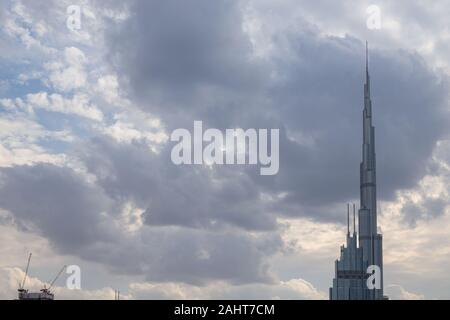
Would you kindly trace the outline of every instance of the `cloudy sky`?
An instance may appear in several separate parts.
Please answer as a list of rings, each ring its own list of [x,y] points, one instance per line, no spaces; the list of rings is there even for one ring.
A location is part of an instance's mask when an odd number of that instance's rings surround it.
[[[340,245],[345,241],[346,202],[358,203],[364,71],[364,42],[369,40],[374,122],[376,127],[379,205],[379,222],[384,235],[385,287],[391,299],[450,298],[450,223],[449,196],[450,170],[449,113],[450,37],[448,1],[415,1],[197,0],[134,1],[96,0],[0,0],[0,299],[12,299],[23,276],[28,252],[34,252],[28,287],[38,288],[53,278],[63,264],[78,264],[82,272],[82,291],[64,289],[65,275],[57,282],[57,298],[114,298],[114,289],[120,289],[124,298],[275,298],[318,299],[327,298]],[[260,176],[258,166],[177,166],[172,163],[170,133],[177,128],[192,129],[194,120],[201,120],[207,128],[280,128],[280,170],[276,176]],[[73,4],[81,9],[79,30],[67,28],[67,8]],[[381,29],[367,28],[368,6],[378,5],[381,15]]]

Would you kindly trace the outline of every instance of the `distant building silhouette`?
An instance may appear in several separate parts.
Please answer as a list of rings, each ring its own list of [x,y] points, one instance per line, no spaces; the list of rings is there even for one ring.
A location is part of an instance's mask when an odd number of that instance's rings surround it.
[[[335,263],[335,276],[329,293],[331,300],[373,300],[386,299],[383,295],[383,268],[382,245],[382,236],[377,229],[377,206],[376,181],[375,129],[372,124],[372,105],[370,95],[370,80],[368,64],[368,46],[366,42],[366,81],[364,88],[363,131],[362,160],[360,167],[360,207],[358,211],[358,233],[356,229],[356,221],[355,205],[353,205],[353,233],[350,232],[350,206],[347,207],[347,230],[346,245],[341,246],[340,257]],[[371,274],[367,272],[369,266],[379,266],[380,287],[372,289],[368,287],[367,281]]]

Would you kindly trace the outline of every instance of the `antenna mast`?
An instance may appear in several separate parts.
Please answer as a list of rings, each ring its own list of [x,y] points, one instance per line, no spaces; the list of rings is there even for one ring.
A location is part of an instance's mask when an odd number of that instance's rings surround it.
[[[349,218],[350,219],[349,217],[350,211],[350,205],[351,204],[347,203],[347,234],[350,235],[350,225],[349,220],[350,222]]]

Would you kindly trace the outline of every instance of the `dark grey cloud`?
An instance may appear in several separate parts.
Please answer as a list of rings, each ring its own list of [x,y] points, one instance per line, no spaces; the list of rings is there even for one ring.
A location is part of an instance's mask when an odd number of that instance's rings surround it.
[[[101,190],[90,184],[70,169],[47,164],[38,164],[34,166],[17,166],[9,168],[0,168],[0,207],[13,213],[16,220],[29,225],[38,232],[51,239],[53,244],[62,248],[70,250],[75,250],[81,246],[87,246],[96,241],[109,241],[113,239],[114,235],[110,233],[101,216],[101,212],[110,212],[113,208],[112,203]]]
[[[210,231],[185,227],[144,227],[135,233],[127,233],[122,222],[115,220],[124,201],[108,197],[100,186],[90,183],[71,169],[47,164],[39,164],[32,166],[19,166],[0,169],[0,206],[13,213],[16,223],[30,226],[31,230],[44,235],[56,250],[65,254],[74,254],[84,259],[102,263],[115,272],[125,274],[143,275],[149,281],[177,281],[200,284],[210,280],[224,280],[233,283],[270,282],[274,279],[270,272],[267,258],[279,250],[283,245],[280,236],[275,232],[252,236],[235,228],[223,228]]]
[[[185,7],[181,19],[176,9],[182,3],[175,1],[161,3],[137,1],[133,7],[135,14],[131,20],[109,34],[110,59],[121,75],[123,83],[131,84],[132,97],[146,110],[159,115],[169,131],[176,127],[191,128],[193,119],[203,120],[206,125],[220,129],[232,127],[281,128],[280,171],[276,177],[261,177],[253,170],[244,170],[253,181],[253,189],[274,195],[282,193],[286,195],[280,203],[271,208],[278,213],[293,215],[309,215],[324,219],[334,218],[335,214],[326,210],[331,206],[358,197],[359,163],[361,156],[361,119],[363,100],[364,62],[364,42],[350,35],[342,38],[322,36],[319,29],[301,20],[295,29],[280,29],[278,33],[274,32],[271,39],[274,49],[267,57],[259,58],[254,55],[248,34],[242,30],[243,12],[242,5],[232,1],[196,1],[196,5]],[[379,195],[385,200],[394,198],[396,190],[412,187],[426,173],[425,169],[436,141],[446,133],[447,114],[444,110],[448,95],[447,79],[432,71],[418,54],[400,50],[380,50],[373,48],[370,52],[370,64],[372,79],[372,94],[377,140]],[[219,168],[218,173],[227,172]]]
[[[86,252],[84,257],[105,263],[108,268],[121,273],[125,271],[132,273],[145,275],[146,280],[155,282],[164,281],[177,281],[201,285],[213,280],[223,280],[232,283],[272,282],[276,277],[271,274],[268,258],[282,247],[281,239],[275,234],[262,235],[258,238],[254,238],[245,233],[234,230],[223,230],[219,232],[213,232],[188,228],[170,227],[144,228],[138,236],[134,237],[123,243],[103,243],[92,250],[86,247]]]
[[[282,160],[279,179],[288,185],[297,184],[293,187],[295,197],[303,202],[320,204],[339,201],[358,195],[359,162],[361,157],[362,115],[363,48],[361,43],[351,38],[337,39],[329,38],[324,40],[299,34],[289,34],[288,39],[294,55],[301,58],[301,63],[293,64],[280,59],[278,70],[286,81],[276,86],[272,94],[284,123],[294,136],[296,132],[310,137],[312,144],[305,147],[289,141],[281,156]],[[398,189],[411,187],[426,173],[427,163],[437,140],[446,134],[446,123],[449,114],[445,111],[447,98],[447,84],[431,71],[419,56],[402,51],[381,52],[375,49],[371,53],[370,60],[374,122],[376,129],[376,137],[379,195],[385,200],[393,197]]]
[[[249,176],[241,174],[242,170],[235,168],[224,167],[217,169],[213,169],[202,166],[176,166],[171,161],[169,144],[158,154],[151,151],[146,144],[123,144],[106,137],[97,137],[81,148],[79,154],[89,171],[97,177],[99,185],[113,198],[119,200],[132,200],[141,207],[146,208],[145,221],[150,225],[177,225],[201,228],[210,228],[217,229],[224,224],[238,226],[246,229],[263,230],[270,230],[276,227],[275,217],[268,213],[264,203],[260,198],[261,190],[257,187]]]
[[[253,58],[250,38],[242,31],[242,8],[246,2],[231,0],[210,1],[206,0],[194,0],[188,4],[175,0],[161,1],[151,1],[136,1],[131,5],[132,17],[121,27],[111,29],[107,37],[110,48],[107,57],[124,78],[123,85],[129,84],[128,88],[144,107],[165,119],[167,126],[180,125],[188,114],[190,119],[207,117],[216,124],[221,122],[214,116],[218,114],[225,115],[232,111],[230,117],[239,110],[243,111],[247,108],[246,97],[251,94],[257,95],[266,75],[262,73],[264,65]]]
[[[441,216],[445,213],[445,209],[448,204],[448,200],[441,198],[427,198],[422,202],[417,204],[410,202],[405,205],[402,209],[402,212],[404,216],[404,219],[410,226],[415,227],[418,220],[425,219],[431,219],[436,217]]]

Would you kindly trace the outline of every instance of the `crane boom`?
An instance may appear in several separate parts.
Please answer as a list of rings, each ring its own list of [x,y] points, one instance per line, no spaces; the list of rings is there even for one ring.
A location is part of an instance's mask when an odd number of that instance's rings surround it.
[[[61,274],[66,268],[68,266],[64,265],[62,268],[50,284],[49,288],[46,290],[50,290],[51,287],[52,289],[53,284],[54,284]]]
[[[25,284],[26,279],[28,274],[29,267],[32,254],[31,252],[29,255],[27,264],[25,274],[22,282],[20,286],[20,289],[23,289]]]

